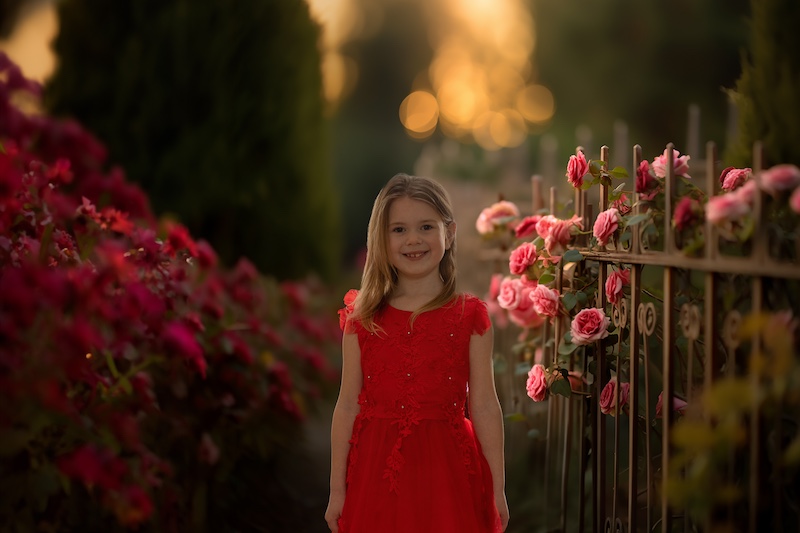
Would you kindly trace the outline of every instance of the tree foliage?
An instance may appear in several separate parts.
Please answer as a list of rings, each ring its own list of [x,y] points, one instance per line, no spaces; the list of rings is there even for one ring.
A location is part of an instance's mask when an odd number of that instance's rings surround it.
[[[800,112],[800,56],[796,52],[800,47],[800,35],[796,30],[800,17],[800,4],[794,0],[751,0],[752,14],[750,24],[750,45],[748,50],[742,54],[742,73],[736,85],[736,90],[731,92],[738,109],[738,119],[739,133],[737,141],[731,148],[731,159],[741,166],[751,163],[753,142],[764,141],[764,167],[779,163],[800,164],[800,123],[796,120]]]
[[[123,165],[130,179],[141,184],[151,197],[156,213],[176,215],[193,233],[209,240],[225,263],[232,264],[244,254],[263,271],[284,278],[300,278],[310,272],[331,276],[338,251],[338,211],[327,162],[326,129],[321,92],[320,56],[317,47],[319,28],[313,23],[304,0],[224,2],[220,0],[130,0],[110,3],[99,0],[67,0],[59,2],[60,32],[53,45],[60,65],[46,88],[46,104],[50,113],[74,116],[108,145],[110,159]]]

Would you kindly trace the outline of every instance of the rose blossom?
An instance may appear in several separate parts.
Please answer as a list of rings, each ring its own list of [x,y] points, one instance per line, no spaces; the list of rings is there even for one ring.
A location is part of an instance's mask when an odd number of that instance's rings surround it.
[[[499,329],[504,329],[508,324],[508,317],[505,311],[500,305],[498,301],[498,297],[500,293],[501,284],[504,278],[503,274],[493,274],[491,278],[489,290],[485,298],[488,312],[493,318],[495,326]]]
[[[794,189],[800,185],[800,168],[794,165],[788,164],[775,165],[769,169],[762,172],[760,183],[762,190],[774,196],[779,192]]]
[[[673,410],[677,412],[682,415],[685,411],[688,405],[685,401],[673,396]],[[663,414],[663,390],[658,397],[656,408],[656,418],[662,418]]]
[[[636,172],[635,189],[638,194],[640,199],[648,201],[653,200],[659,191],[659,182],[650,172],[649,164],[647,160],[643,160],[638,167]]]
[[[605,290],[607,299],[610,303],[615,304],[621,299],[623,292],[623,287],[630,284],[630,269],[622,269],[624,270],[612,272],[607,279],[605,285]]]
[[[566,175],[570,184],[575,188],[578,189],[583,185],[583,178],[586,174],[588,172],[589,166],[583,153],[579,151],[576,155],[570,156],[567,167]]]
[[[540,214],[526,217],[516,226],[515,231],[515,237],[518,239],[522,239],[530,236],[536,233],[536,225],[541,218]]]
[[[555,216],[551,215],[547,215],[540,217],[536,224],[536,232],[541,238],[546,240],[550,233],[553,226],[558,220]]]
[[[511,252],[509,260],[509,269],[512,274],[521,275],[525,273],[537,260],[538,254],[536,247],[530,242],[526,242],[519,246]]]
[[[618,383],[617,377],[613,375],[602,391],[599,402],[600,409],[602,413],[607,415],[616,416],[617,412],[617,397],[619,397],[619,412],[627,412],[627,407],[629,395],[630,383]]]
[[[515,308],[519,305],[522,282],[520,278],[505,277],[500,284],[497,300],[499,304],[503,309],[510,310]]]
[[[789,204],[791,209],[796,213],[800,214],[800,187],[798,187],[792,194],[790,198]]]
[[[527,394],[533,401],[538,402],[542,401],[546,398],[547,392],[547,380],[545,367],[541,364],[534,364],[528,373],[528,377],[526,385]]]
[[[520,213],[516,205],[511,202],[505,201],[500,201],[483,210],[476,221],[476,228],[481,235],[490,234],[499,227],[498,220],[505,218],[514,218],[519,217]]]
[[[610,318],[606,316],[603,310],[595,308],[588,308],[582,310],[576,314],[571,324],[572,343],[579,345],[587,345],[593,342],[604,338],[608,336],[607,328],[610,324]]]
[[[680,200],[676,206],[673,218],[673,226],[680,230],[689,228],[692,226],[702,218],[703,209],[696,199],[686,196]]]
[[[520,282],[515,286],[518,288],[517,303],[515,307],[509,309],[509,319],[518,326],[524,328],[535,328],[541,325],[544,320],[536,311],[530,296],[531,291],[539,284],[536,280],[528,280],[524,276],[516,281]]]
[[[705,209],[706,219],[716,225],[721,225],[727,222],[738,220],[750,213],[751,209],[749,204],[742,200],[738,192],[745,188],[741,188],[736,191],[711,197],[706,204]]]
[[[593,229],[593,233],[597,240],[600,246],[605,246],[611,237],[618,229],[620,220],[619,211],[615,208],[609,208],[609,209],[600,213],[595,222]]]
[[[623,193],[619,199],[613,201],[610,206],[616,208],[622,216],[629,214],[631,212],[632,208],[626,194]]]
[[[734,167],[728,167],[721,172],[720,177],[721,188],[726,191],[731,191],[738,188],[751,178],[752,174],[752,168],[746,168],[738,169]]]
[[[530,293],[530,297],[533,303],[533,307],[537,313],[544,316],[553,317],[557,316],[560,306],[560,298],[558,290],[549,288],[544,285],[537,285]]]
[[[545,248],[550,256],[560,256],[566,249],[573,236],[573,228],[582,229],[582,218],[576,215],[570,219],[564,220],[553,218],[547,229],[547,234],[543,237],[545,241]]]
[[[689,166],[688,161],[691,157],[687,155],[681,156],[679,150],[672,149],[673,170],[675,175],[682,175],[687,178],[692,178],[688,174]],[[668,164],[668,150],[665,149],[664,153],[653,160],[652,167],[654,174],[658,177],[665,178]]]

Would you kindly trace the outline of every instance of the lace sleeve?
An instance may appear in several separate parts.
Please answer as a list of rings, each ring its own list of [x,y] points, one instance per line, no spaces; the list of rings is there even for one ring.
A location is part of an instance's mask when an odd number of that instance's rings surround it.
[[[472,297],[473,317],[472,334],[484,335],[491,326],[491,322],[489,317],[486,303],[477,297]]]
[[[345,294],[344,299],[345,307],[338,310],[340,328],[345,333],[355,333],[356,331],[354,323],[351,319],[354,309],[354,303],[359,291],[352,289]]]

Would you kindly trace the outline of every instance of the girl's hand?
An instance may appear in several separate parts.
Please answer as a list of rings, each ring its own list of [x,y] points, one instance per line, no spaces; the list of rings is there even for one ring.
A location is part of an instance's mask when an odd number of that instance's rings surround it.
[[[325,519],[331,532],[334,533],[338,533],[339,530],[338,523],[343,508],[344,500],[344,495],[342,494],[331,493],[329,500],[328,506],[325,513]]]
[[[499,494],[495,496],[495,504],[501,521],[502,527],[502,531],[505,531],[508,525],[510,515],[506,497],[504,491]]]

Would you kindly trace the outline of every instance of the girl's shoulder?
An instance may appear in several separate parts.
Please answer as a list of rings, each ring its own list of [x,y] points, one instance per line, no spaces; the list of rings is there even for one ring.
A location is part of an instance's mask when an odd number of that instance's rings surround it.
[[[457,295],[454,300],[456,309],[460,311],[464,324],[470,328],[472,334],[483,335],[491,326],[487,305],[482,299],[472,294],[464,292]]]

